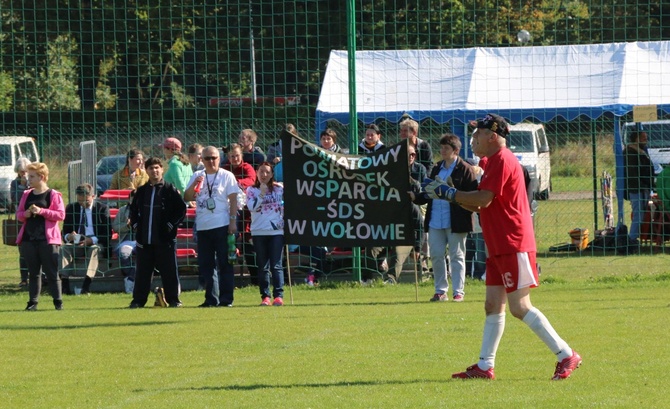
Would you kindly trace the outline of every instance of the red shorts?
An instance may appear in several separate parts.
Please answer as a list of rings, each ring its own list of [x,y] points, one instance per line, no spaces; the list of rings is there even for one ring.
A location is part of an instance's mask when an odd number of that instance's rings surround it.
[[[501,285],[505,287],[507,294],[522,288],[531,287],[537,287],[539,283],[536,261],[536,252],[525,252],[493,256],[489,256],[486,262],[486,286],[497,286]]]

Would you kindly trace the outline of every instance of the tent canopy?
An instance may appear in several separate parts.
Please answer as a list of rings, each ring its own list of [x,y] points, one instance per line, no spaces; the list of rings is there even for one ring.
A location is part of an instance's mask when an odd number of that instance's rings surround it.
[[[668,112],[670,103],[670,41],[583,45],[430,50],[356,51],[356,102],[359,120],[367,124],[381,118],[397,123],[405,113],[416,120],[431,118],[439,123],[458,121],[464,123],[490,112],[499,113],[514,123],[530,117],[545,122],[559,116],[571,120],[583,114],[594,119],[609,111],[618,117],[630,112],[635,105],[657,105],[660,110]],[[349,123],[348,64],[346,51],[331,51],[316,112],[317,130],[323,130],[329,119],[345,124]]]
[[[531,118],[545,123],[559,116],[569,121],[583,115],[593,119],[609,112],[614,115],[614,148],[617,180],[623,180],[622,146],[619,123],[620,117],[630,112],[638,105],[656,105],[661,114],[670,112],[670,41],[581,45],[430,50],[360,51],[355,53],[356,105],[358,119],[368,124],[380,118],[397,123],[405,114],[418,121],[429,118],[439,123],[449,122],[454,133],[465,136],[467,122],[491,112],[498,113],[514,123]],[[349,124],[349,95],[348,53],[344,51],[331,51],[316,112],[316,134],[327,127],[327,120],[335,120],[343,124]],[[617,182],[618,208],[618,222],[623,223],[623,186]]]

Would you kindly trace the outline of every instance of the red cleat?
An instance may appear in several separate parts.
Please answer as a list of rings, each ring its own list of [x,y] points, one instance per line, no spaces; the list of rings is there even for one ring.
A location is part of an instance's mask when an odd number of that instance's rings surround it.
[[[577,352],[573,350],[572,356],[564,359],[556,364],[556,368],[552,380],[561,380],[566,379],[571,376],[572,372],[580,366],[582,362],[582,358]]]
[[[474,364],[466,369],[466,371],[452,374],[452,378],[459,379],[477,379],[475,378],[494,380],[495,376],[493,368],[489,368],[489,369],[485,371],[479,368],[477,364]]]
[[[270,297],[263,297],[262,301],[260,305],[261,306],[270,306],[271,304]]]

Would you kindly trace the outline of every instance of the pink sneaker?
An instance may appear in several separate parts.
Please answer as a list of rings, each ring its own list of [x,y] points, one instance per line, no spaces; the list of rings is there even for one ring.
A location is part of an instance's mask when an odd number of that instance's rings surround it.
[[[274,306],[283,306],[284,304],[283,299],[279,297],[275,297],[272,304]]]
[[[271,306],[270,297],[263,297],[262,301],[260,305],[261,306]]]
[[[452,378],[459,379],[476,379],[474,378],[494,380],[495,376],[493,368],[489,368],[489,369],[485,371],[479,368],[477,364],[474,364],[466,369],[466,371],[452,374]]]
[[[436,293],[429,301],[434,302],[441,302],[448,301],[448,296],[445,294],[440,294]]]
[[[463,295],[458,294],[453,297],[453,301],[456,302],[462,302],[464,299]]]
[[[564,359],[556,364],[556,368],[552,380],[561,380],[566,379],[571,376],[572,372],[580,366],[582,362],[582,358],[577,352],[573,350],[572,356]]]

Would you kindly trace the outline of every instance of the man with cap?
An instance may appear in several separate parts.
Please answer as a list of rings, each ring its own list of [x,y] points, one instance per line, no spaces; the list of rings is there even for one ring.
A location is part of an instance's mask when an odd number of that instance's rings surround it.
[[[89,293],[90,284],[97,271],[99,263],[99,253],[106,250],[111,233],[110,228],[110,216],[109,209],[106,204],[95,200],[95,192],[91,184],[85,183],[75,187],[76,201],[66,206],[62,234],[64,242],[59,251],[59,260],[60,272],[64,292],[69,294],[69,276],[80,269],[85,270],[85,276],[81,291],[82,294]]]
[[[462,372],[454,373],[451,377],[463,379],[474,378],[495,379],[494,371],[495,355],[505,327],[505,308],[508,304],[511,314],[525,323],[547,346],[558,357],[552,380],[567,379],[583,360],[557,333],[543,314],[531,304],[529,289],[539,284],[536,262],[536,247],[523,173],[517,158],[506,146],[506,137],[509,133],[508,123],[497,114],[489,114],[480,120],[471,122],[476,129],[473,138],[472,148],[475,155],[489,159],[477,191],[467,192],[457,190],[446,181],[426,179],[422,185],[429,196],[435,199],[443,199],[479,213],[485,243],[488,249],[488,258],[486,264],[486,292],[485,309],[486,315],[479,361]]]
[[[179,192],[183,196],[189,181],[193,173],[188,156],[181,152],[182,144],[180,140],[174,137],[169,137],[160,145],[163,149],[167,164],[164,174],[165,182],[173,185]]]

